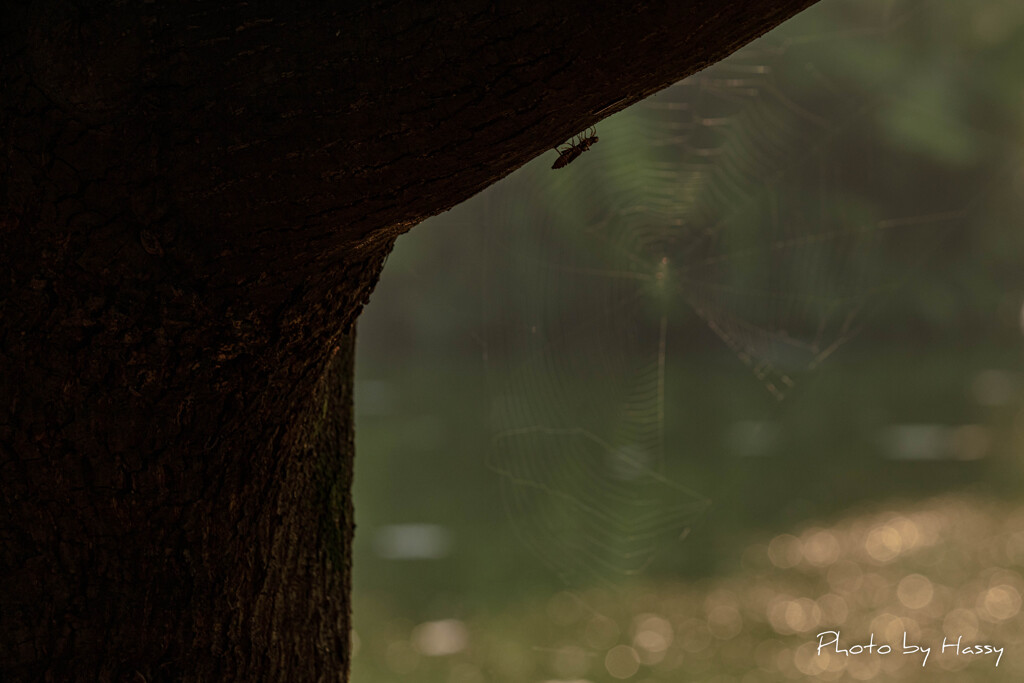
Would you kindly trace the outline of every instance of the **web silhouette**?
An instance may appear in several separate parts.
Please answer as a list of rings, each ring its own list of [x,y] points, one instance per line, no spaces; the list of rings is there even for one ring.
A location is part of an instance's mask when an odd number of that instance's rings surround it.
[[[520,538],[570,584],[640,572],[669,544],[677,541],[707,506],[707,499],[664,475],[667,456],[716,457],[714,453],[687,454],[688,443],[665,443],[668,396],[701,388],[668,384],[668,369],[677,353],[688,353],[709,330],[746,367],[771,401],[781,401],[851,339],[890,292],[912,279],[915,269],[951,232],[963,227],[971,199],[952,192],[915,204],[904,196],[864,201],[863,192],[879,190],[861,177],[909,165],[912,154],[871,142],[875,112],[900,94],[888,91],[868,97],[848,95],[841,75],[801,61],[799,50],[818,41],[891,39],[922,9],[920,4],[881,2],[862,12],[859,24],[842,31],[763,39],[711,68],[598,125],[601,142],[567,170],[550,174],[546,156],[509,180],[504,193],[488,193],[478,204],[487,233],[481,290],[485,308],[506,315],[503,323],[485,322],[482,344],[492,385],[494,444],[487,463],[501,477],[503,500]],[[865,149],[859,169],[846,168],[833,161],[861,145]]]

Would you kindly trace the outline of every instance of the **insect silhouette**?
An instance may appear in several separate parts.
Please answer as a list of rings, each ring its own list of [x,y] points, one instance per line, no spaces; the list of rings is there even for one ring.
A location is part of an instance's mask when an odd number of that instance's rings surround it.
[[[564,167],[576,159],[584,152],[588,150],[592,145],[597,143],[599,139],[596,134],[596,128],[592,128],[576,136],[569,142],[569,146],[564,149],[554,148],[559,155],[551,168],[554,169],[559,169]]]

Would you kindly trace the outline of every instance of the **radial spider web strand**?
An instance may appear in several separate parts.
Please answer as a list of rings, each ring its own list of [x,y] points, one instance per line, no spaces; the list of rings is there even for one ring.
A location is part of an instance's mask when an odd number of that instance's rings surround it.
[[[679,537],[706,505],[706,500],[659,474],[664,448],[665,394],[668,318],[662,314],[654,347],[647,352],[655,358],[626,373],[634,379],[616,408],[599,420],[589,413],[549,412],[546,407],[550,401],[565,403],[568,396],[558,396],[559,391],[572,391],[556,377],[560,368],[546,365],[543,355],[518,371],[528,385],[550,387],[544,390],[516,393],[533,396],[534,400],[517,402],[500,416],[502,424],[517,423],[524,426],[504,430],[497,436],[490,467],[501,476],[503,501],[521,540],[571,586],[595,580],[606,582],[642,571],[662,548]],[[607,439],[597,435],[603,429],[609,434]]]

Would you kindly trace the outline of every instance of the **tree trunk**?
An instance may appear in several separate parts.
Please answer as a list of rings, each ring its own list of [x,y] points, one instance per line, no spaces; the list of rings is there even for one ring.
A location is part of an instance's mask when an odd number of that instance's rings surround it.
[[[0,10],[0,407],[0,676],[5,680],[101,681],[346,680],[348,667],[354,325],[396,237],[426,217],[448,209],[587,126],[729,54],[814,0],[680,1],[569,12],[557,3],[525,1],[500,11],[486,3],[390,3],[313,9],[259,0],[227,7],[216,3],[71,3],[55,0]]]

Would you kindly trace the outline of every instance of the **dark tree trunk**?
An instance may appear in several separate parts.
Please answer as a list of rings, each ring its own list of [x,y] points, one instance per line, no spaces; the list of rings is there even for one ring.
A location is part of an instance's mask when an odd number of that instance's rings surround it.
[[[571,12],[551,1],[510,3],[500,12],[481,2],[401,2],[301,9],[291,3],[50,2],[0,10],[0,404],[0,673],[4,681],[345,680],[348,667],[354,324],[395,238],[426,217],[450,208],[581,129],[729,54],[814,0],[672,1]]]

